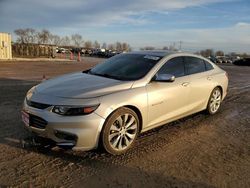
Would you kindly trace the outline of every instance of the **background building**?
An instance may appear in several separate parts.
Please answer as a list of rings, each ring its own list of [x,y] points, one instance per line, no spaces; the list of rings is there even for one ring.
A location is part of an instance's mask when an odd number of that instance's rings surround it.
[[[11,40],[11,35],[8,33],[0,33],[0,59],[12,59]]]

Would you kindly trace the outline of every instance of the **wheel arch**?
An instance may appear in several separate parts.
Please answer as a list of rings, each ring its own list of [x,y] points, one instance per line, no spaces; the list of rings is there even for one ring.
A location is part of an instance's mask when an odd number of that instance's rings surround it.
[[[223,97],[223,90],[222,86],[218,85],[213,89],[218,88],[221,90],[221,93]]]
[[[137,114],[139,121],[139,134],[141,132],[143,125],[143,120],[142,115],[140,111],[136,106],[130,105],[124,105],[126,106],[122,106],[128,108],[132,110]]]
[[[109,114],[105,119],[105,121],[102,127],[101,131],[101,133],[105,125],[107,119],[114,113],[119,109],[124,107],[134,111],[137,115],[139,120],[139,132],[141,132],[143,125],[143,121],[142,114],[138,107],[137,107],[133,105],[122,105],[124,106],[120,106],[115,109],[110,113]]]
[[[108,118],[118,110],[122,108],[127,108],[135,112],[138,117],[139,121],[139,129],[138,134],[140,133],[142,129],[143,121],[142,115],[140,111],[136,106],[132,105],[122,105],[124,106],[120,106],[113,110],[105,119],[104,123],[101,129],[100,133],[98,137],[96,148],[104,149],[103,146],[101,136],[104,130],[104,128]]]
[[[206,104],[208,105],[210,97],[212,93],[215,88],[219,88],[221,92],[221,93],[223,97],[223,90],[222,86],[218,85],[215,85],[211,91],[209,97],[208,96],[207,103]],[[207,107],[208,106],[206,106],[206,107]]]
[[[104,145],[103,140],[102,142],[102,138],[101,134],[102,135],[105,128],[106,122],[107,124],[107,119],[111,118],[109,117],[111,116],[118,110],[122,108],[126,108],[133,111],[138,117],[139,121],[139,129],[138,134],[140,134],[142,127],[142,115],[140,111],[136,106],[130,105],[123,105],[125,106],[121,106],[113,110],[105,119],[104,123],[101,129],[97,143],[96,149],[97,148],[98,148],[102,150],[103,150],[105,146]]]

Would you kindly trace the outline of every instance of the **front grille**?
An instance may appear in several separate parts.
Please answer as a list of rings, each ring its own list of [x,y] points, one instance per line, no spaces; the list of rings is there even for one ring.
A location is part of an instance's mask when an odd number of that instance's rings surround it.
[[[30,114],[30,120],[29,118],[30,123],[29,121],[31,127],[33,127],[41,129],[45,129],[47,124],[49,123],[45,120],[37,116]]]
[[[27,103],[27,105],[33,107],[34,108],[41,109],[45,109],[51,106],[52,105],[40,103],[28,100],[29,99],[26,99]]]

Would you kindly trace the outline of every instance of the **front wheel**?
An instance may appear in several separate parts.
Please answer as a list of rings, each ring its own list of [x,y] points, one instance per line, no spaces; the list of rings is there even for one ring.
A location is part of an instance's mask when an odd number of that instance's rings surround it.
[[[123,107],[115,111],[107,120],[104,126],[104,128],[102,132],[101,138],[103,148],[109,153],[115,155],[119,155],[124,153],[130,148],[131,148],[134,142],[137,137],[139,128],[139,122],[137,114],[132,110],[128,108]]]
[[[222,99],[222,93],[220,88],[216,87],[215,90],[214,88],[210,96],[207,107],[207,112],[212,115],[213,114],[217,113],[220,107]]]

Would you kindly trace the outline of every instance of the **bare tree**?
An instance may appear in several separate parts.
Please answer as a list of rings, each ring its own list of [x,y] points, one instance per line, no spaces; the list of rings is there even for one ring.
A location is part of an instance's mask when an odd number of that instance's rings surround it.
[[[89,40],[85,42],[83,41],[82,36],[78,34],[74,34],[69,37],[70,36],[59,37],[61,36],[52,33],[48,30],[44,29],[42,31],[38,31],[38,33],[35,29],[29,28],[25,28],[27,29],[17,29],[14,31],[17,36],[17,42],[25,44],[30,43],[47,44],[56,45],[69,46],[73,45],[77,47],[83,46],[88,49],[95,48],[102,48],[112,50],[116,50],[119,52],[123,52],[123,51],[127,52],[131,50],[129,44],[125,42],[121,42],[117,41],[115,44],[111,44],[107,45],[108,44],[104,42],[101,47],[100,42],[96,41],[93,43]],[[154,49],[154,47],[145,47],[144,50],[150,50]]]
[[[28,39],[28,43],[36,43],[37,41],[37,34],[36,30],[31,28],[27,28],[26,30],[28,37],[27,35]]]
[[[200,55],[204,56],[205,57],[209,57],[214,56],[214,52],[213,49],[205,49],[207,50],[202,50],[200,51]]]
[[[112,50],[112,51],[116,49],[114,44],[109,44],[108,46],[108,50]]]
[[[232,52],[228,54],[233,57],[237,56],[238,55],[234,52]]]
[[[29,28],[25,28],[27,29],[17,29],[13,32],[17,35],[17,42],[20,43],[33,43],[37,42],[37,34],[35,29]]]
[[[38,43],[41,44],[48,44],[49,42],[49,38],[51,34],[50,31],[49,31],[45,29],[44,29],[40,32],[38,32]]]
[[[65,36],[61,38],[61,40],[60,44],[63,46],[70,46],[71,45],[71,41],[69,37],[67,36]]]
[[[122,47],[122,43],[118,42],[117,41],[115,45],[116,51],[121,52],[123,51]]]
[[[122,50],[123,52],[127,52],[131,50],[129,44],[125,42],[123,42],[122,45]]]
[[[218,56],[224,56],[224,52],[220,50],[218,51],[216,51],[215,55]]]
[[[169,47],[167,46],[165,46],[161,49],[164,50],[169,50]]]
[[[242,59],[243,58],[246,58],[250,56],[246,53],[245,53],[241,54]]]
[[[48,37],[48,44],[53,44],[53,34],[51,32]]]
[[[107,49],[107,44],[104,42],[102,45],[103,50],[104,49]]]
[[[91,41],[86,41],[84,45],[86,47],[84,48],[90,49],[94,46],[93,45]]]
[[[214,53],[213,49],[207,49],[205,50],[206,54],[206,57],[209,57],[214,56],[215,53]]]
[[[199,53],[201,54],[199,55],[206,57],[206,53],[205,50],[201,50]]]
[[[72,36],[71,34],[71,39],[73,43],[74,46],[79,47],[81,47],[79,46],[83,43],[82,38],[82,36],[78,34],[73,34]]]
[[[146,47],[141,48],[141,50],[155,50],[155,47],[150,46],[146,46]]]
[[[17,42],[20,43],[25,43],[25,40],[26,34],[24,29],[17,29],[13,32],[17,35]]]
[[[94,44],[94,48],[96,48],[96,49],[100,48],[100,43],[97,42],[99,41],[95,41]]]
[[[172,51],[177,51],[177,47],[176,49],[175,44],[174,42],[173,44],[169,46],[169,50]]]
[[[61,44],[61,37],[57,35],[53,35],[51,36],[52,38],[52,44],[57,45],[57,46]]]

